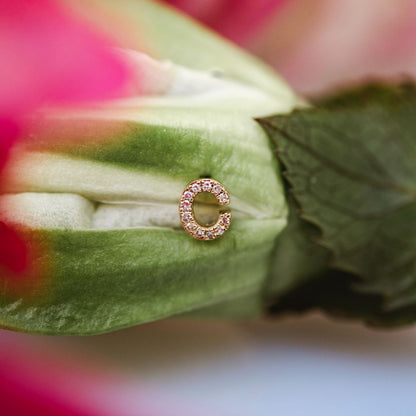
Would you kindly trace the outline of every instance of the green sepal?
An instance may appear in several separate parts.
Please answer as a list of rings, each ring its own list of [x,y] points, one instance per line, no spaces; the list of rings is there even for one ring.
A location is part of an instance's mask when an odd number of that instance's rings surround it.
[[[0,302],[0,322],[2,327],[37,333],[62,334],[95,334],[167,317],[260,292],[269,267],[270,255],[276,236],[282,228],[282,222],[278,220],[246,220],[232,224],[232,229],[219,240],[203,242],[192,239],[183,230],[141,229],[106,231],[65,231],[61,230],[37,231],[30,237],[33,244],[47,247],[46,252],[37,260],[43,262],[42,275],[31,275],[31,296],[20,296],[10,293],[4,285]]]
[[[290,227],[297,227],[298,239],[309,238],[309,244],[321,245],[323,258],[327,255],[328,265],[318,275],[311,273],[285,301],[281,298],[274,305],[274,310],[282,310],[285,304],[308,307],[317,307],[363,318],[372,323],[391,325],[413,322],[416,318],[416,258],[414,250],[416,238],[416,90],[411,84],[394,87],[373,85],[321,101],[318,107],[295,111],[287,116],[274,116],[259,121],[275,144],[278,157],[284,166],[284,173],[299,207],[300,219],[292,219]],[[296,281],[296,269],[286,271],[286,279]],[[299,227],[299,221],[310,223],[312,228]],[[308,260],[304,255],[306,268],[318,258]],[[280,245],[279,250],[284,250],[285,232]],[[273,275],[278,282],[279,274],[278,267]],[[282,256],[282,251],[277,251],[277,257]],[[295,236],[290,234],[289,239],[294,240]]]

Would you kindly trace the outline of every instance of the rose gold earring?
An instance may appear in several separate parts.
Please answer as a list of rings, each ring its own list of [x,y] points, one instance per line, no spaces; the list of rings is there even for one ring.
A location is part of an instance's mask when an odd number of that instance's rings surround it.
[[[193,205],[196,195],[202,192],[208,192],[213,194],[216,198],[219,205],[228,205],[230,201],[229,195],[224,186],[219,182],[212,179],[205,178],[191,181],[182,193],[179,204],[179,213],[181,222],[186,232],[196,239],[201,240],[212,240],[222,236],[229,227],[231,222],[231,213],[229,210],[221,211],[214,225],[208,226],[204,226],[197,222],[194,216]]]

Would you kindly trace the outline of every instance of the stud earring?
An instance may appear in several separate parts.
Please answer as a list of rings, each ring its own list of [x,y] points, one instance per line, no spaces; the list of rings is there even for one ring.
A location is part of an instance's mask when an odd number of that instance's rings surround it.
[[[194,216],[193,205],[196,195],[202,192],[208,192],[213,194],[216,198],[219,205],[228,205],[230,201],[229,195],[224,186],[219,182],[212,179],[205,178],[192,181],[181,194],[179,205],[179,213],[181,222],[186,232],[196,239],[201,240],[212,240],[221,237],[229,227],[231,222],[231,213],[229,210],[221,211],[215,223],[210,226],[205,226],[198,223]]]

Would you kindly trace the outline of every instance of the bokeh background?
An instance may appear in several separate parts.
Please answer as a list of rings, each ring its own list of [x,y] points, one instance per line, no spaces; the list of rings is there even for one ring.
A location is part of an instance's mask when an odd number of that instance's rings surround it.
[[[188,416],[318,415],[349,416],[353,415],[410,416],[415,413],[414,388],[416,381],[416,331],[412,329],[389,332],[369,330],[356,323],[335,322],[318,315],[286,319],[273,322],[258,321],[246,323],[170,320],[158,322],[94,337],[50,337],[19,334],[3,331],[1,335],[0,357],[0,402],[3,415],[41,415]],[[13,412],[4,412],[4,403],[12,401]],[[15,412],[23,402],[25,412]]]
[[[255,54],[273,66],[290,84],[294,89],[303,95],[319,95],[352,83],[360,83],[366,80],[376,78],[399,78],[416,74],[416,56],[414,44],[416,37],[416,2],[412,0],[265,0],[201,0],[197,1],[179,0],[170,0],[169,3],[181,9],[231,40]]]
[[[357,323],[329,320],[317,313],[308,316],[283,318],[276,321],[229,322],[197,321],[172,319],[93,337],[54,337],[19,334],[4,330],[0,331],[0,415],[136,416],[195,415],[242,416],[265,415],[410,416],[415,414],[414,389],[416,382],[416,328],[389,331],[368,329]],[[199,0],[171,0],[171,5],[184,11],[268,62],[301,94],[311,97],[378,77],[399,79],[416,73],[416,0]],[[0,127],[13,138],[18,118],[7,118],[0,112]],[[113,89],[122,75],[122,70],[113,62],[117,70],[109,75]],[[82,99],[101,97],[100,83]],[[18,109],[23,113],[28,111],[27,105],[36,106],[36,95]],[[94,48],[101,40],[93,37],[88,45]],[[89,65],[100,64],[100,59],[111,59],[103,55]],[[42,14],[43,19],[56,19],[55,15]],[[3,141],[2,153],[10,145]],[[51,80],[47,67],[45,79]]]

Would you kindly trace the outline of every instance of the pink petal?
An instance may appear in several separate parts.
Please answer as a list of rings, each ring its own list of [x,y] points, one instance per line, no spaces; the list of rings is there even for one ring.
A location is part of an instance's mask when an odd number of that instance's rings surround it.
[[[109,40],[92,30],[89,26],[70,14],[58,3],[52,0],[0,0],[0,84],[0,115],[17,118],[40,105],[49,104],[76,103],[113,97],[121,91],[128,75],[124,65],[111,49]]]
[[[241,45],[249,43],[253,35],[276,13],[289,0],[207,0],[203,1],[181,0],[168,0],[167,2],[180,9],[217,31],[226,37]]]
[[[0,281],[4,279],[5,274],[9,272],[17,274],[27,271],[28,265],[28,249],[24,240],[14,229],[6,225],[0,221],[0,263],[6,270],[2,270]]]
[[[3,119],[0,115],[0,173],[8,158],[10,150],[15,141],[19,137],[20,131],[19,126],[17,122],[11,118],[3,117]]]
[[[94,361],[94,357],[84,358],[74,349],[70,348],[45,350],[46,345],[35,338],[5,331],[0,331],[0,414],[6,416],[154,416],[170,416],[183,415],[188,413],[175,411],[175,403],[170,399],[161,398],[157,393],[143,384],[134,382],[121,371],[108,365],[104,367],[101,361]]]
[[[127,83],[129,76],[129,71],[119,55],[114,53],[111,42],[79,19],[66,11],[61,4],[53,0],[0,0],[0,174],[9,156],[10,150],[23,128],[23,118],[42,105],[56,105],[78,104],[111,98],[121,94]],[[7,280],[14,291],[17,282],[22,287],[22,277],[27,278],[29,265],[28,248],[20,233],[0,222],[0,265],[2,269],[2,280]],[[4,176],[0,180],[1,187]]]

